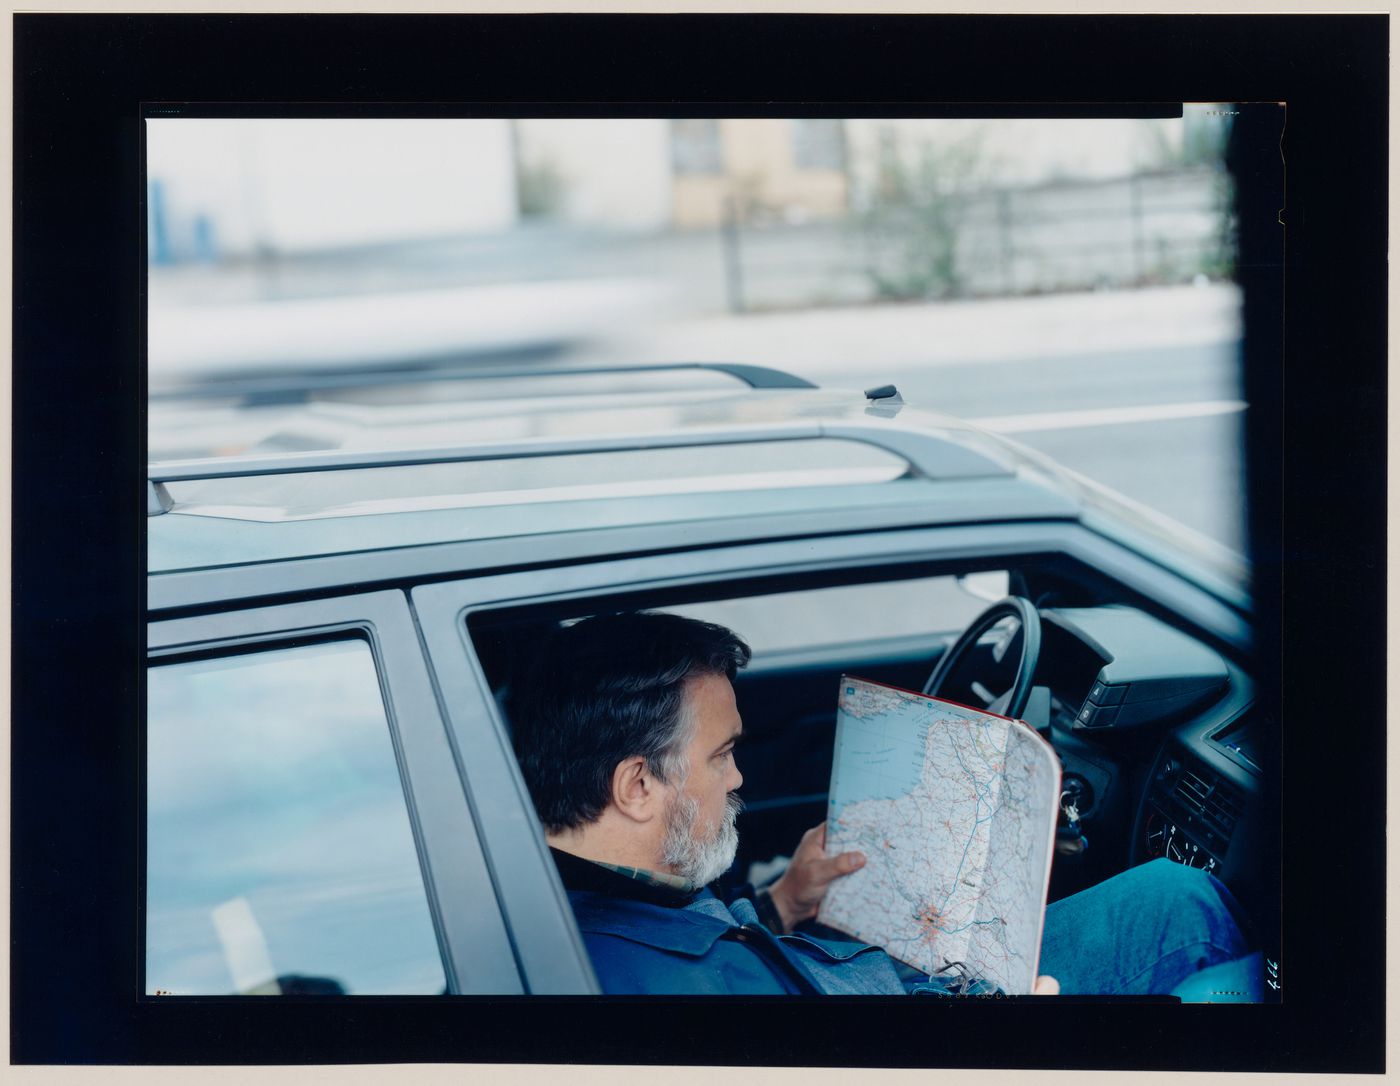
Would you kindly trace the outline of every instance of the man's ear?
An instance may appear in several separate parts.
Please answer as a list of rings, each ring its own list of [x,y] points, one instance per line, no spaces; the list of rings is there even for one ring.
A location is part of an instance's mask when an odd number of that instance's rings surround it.
[[[644,757],[638,756],[621,761],[615,768],[612,783],[612,803],[621,814],[637,822],[649,821],[656,816],[659,810],[659,783],[647,766]]]

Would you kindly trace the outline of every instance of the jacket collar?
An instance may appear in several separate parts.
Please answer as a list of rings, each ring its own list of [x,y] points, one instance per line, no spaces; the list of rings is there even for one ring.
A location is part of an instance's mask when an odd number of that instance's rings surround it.
[[[552,847],[550,851],[558,868],[581,932],[611,935],[656,948],[696,957],[705,956],[726,930],[737,925],[733,918],[723,919],[711,908],[689,910],[686,906],[707,901],[719,903],[707,888],[695,893],[685,893],[666,886],[642,881]]]
[[[551,847],[550,852],[567,891],[585,891],[679,910],[696,898],[695,892],[627,875],[614,867],[597,863]]]

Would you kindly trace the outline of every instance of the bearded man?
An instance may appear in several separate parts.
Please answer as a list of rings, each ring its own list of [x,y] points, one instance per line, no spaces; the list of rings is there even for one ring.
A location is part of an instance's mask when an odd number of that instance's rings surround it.
[[[864,864],[858,852],[826,857],[822,825],[807,831],[784,873],[765,890],[747,886],[723,901],[708,886],[729,868],[737,853],[740,774],[733,751],[743,731],[731,681],[751,656],[746,643],[724,627],[672,615],[636,613],[596,617],[559,629],[545,644],[508,702],[517,756],[601,986],[608,994],[879,994],[980,992],[958,976],[916,976],[879,949],[810,924],[830,883]],[[1213,876],[1161,860],[1131,870],[1047,908],[1041,960],[1048,973],[1036,984],[1039,995],[1067,991],[1089,994],[1165,994],[1197,971],[1241,957],[1246,948],[1234,919],[1234,900]]]

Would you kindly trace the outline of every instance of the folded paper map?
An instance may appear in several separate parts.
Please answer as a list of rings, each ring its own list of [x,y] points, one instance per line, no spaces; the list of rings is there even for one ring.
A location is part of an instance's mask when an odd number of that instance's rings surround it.
[[[821,906],[818,921],[886,949],[891,956],[934,976],[976,975],[1008,994],[1030,994],[1036,976],[1060,794],[1060,765],[1050,745],[1025,723],[861,679],[841,679],[825,848],[830,855],[856,849],[868,857],[865,867],[832,883]]]

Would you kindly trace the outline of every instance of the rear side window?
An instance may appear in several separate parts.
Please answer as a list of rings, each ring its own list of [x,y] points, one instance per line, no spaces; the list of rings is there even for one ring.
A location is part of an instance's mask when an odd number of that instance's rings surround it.
[[[356,639],[157,664],[148,676],[146,994],[440,994],[446,985],[375,665],[368,642]]]

